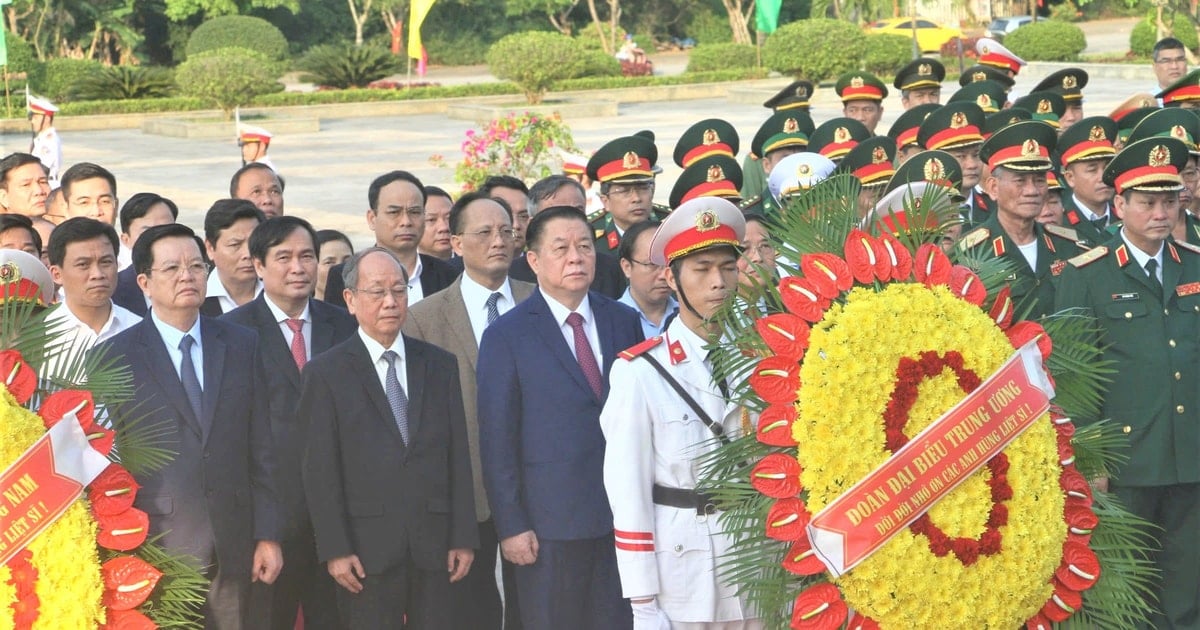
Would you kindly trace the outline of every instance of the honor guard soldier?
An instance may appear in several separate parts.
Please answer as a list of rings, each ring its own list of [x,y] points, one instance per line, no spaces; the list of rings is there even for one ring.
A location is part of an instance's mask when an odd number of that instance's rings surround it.
[[[762,104],[773,112],[790,111],[797,111],[808,114],[810,106],[810,100],[814,91],[814,84],[806,80],[798,80],[793,82]],[[766,175],[760,162],[761,156],[751,152],[746,155],[742,162],[743,184],[740,190],[742,199],[758,196],[765,191],[766,183]]]
[[[806,150],[809,145],[809,139],[814,130],[813,122],[807,113],[793,109],[780,111],[772,115],[759,129],[752,140],[751,149],[754,155],[760,156],[759,161],[768,179],[775,164],[786,157]],[[753,197],[745,197],[739,208],[748,213],[753,212],[769,218],[773,217],[778,208],[772,195],[765,189]]]
[[[48,100],[27,93],[27,112],[33,136],[31,144],[30,153],[39,159],[47,171],[47,177],[51,190],[56,189],[61,185],[59,181],[63,162],[62,153],[61,139],[53,125],[53,120],[58,108]]]
[[[966,85],[957,91],[948,99],[947,104],[958,102],[970,102],[975,104],[986,114],[996,113],[1002,110],[1007,102],[1007,94],[999,83],[992,81],[981,81]]]
[[[910,156],[922,150],[917,141],[918,131],[921,125],[929,114],[941,106],[934,103],[928,103],[910,108],[900,115],[889,130],[887,136],[895,142],[897,161],[901,164]]]
[[[737,540],[720,517],[720,506],[695,488],[699,481],[699,459],[745,431],[751,415],[729,399],[730,384],[713,373],[710,346],[719,341],[720,327],[712,318],[737,290],[740,245],[745,237],[745,220],[736,206],[722,199],[700,198],[681,205],[666,220],[651,240],[650,263],[667,267],[668,283],[678,296],[681,310],[664,334],[622,351],[611,372],[610,394],[599,419],[605,437],[604,480],[612,510],[617,561],[623,593],[632,603],[635,630],[704,629],[760,629],[763,625],[746,601],[722,574],[720,563]]]
[[[1012,107],[1028,110],[1032,115],[1032,120],[1042,122],[1049,125],[1057,132],[1061,129],[1060,120],[1066,110],[1066,102],[1060,95],[1052,92],[1041,91],[1031,93],[1014,101]]]
[[[1157,94],[1156,96],[1161,102],[1163,107],[1180,107],[1186,109],[1200,109],[1200,68],[1189,73]]]
[[[698,159],[685,168],[673,187],[669,199],[670,208],[676,208],[690,200],[702,197],[717,197],[726,199],[736,204],[741,201],[739,190],[742,180],[741,170],[733,156],[715,154]]]
[[[888,95],[887,87],[873,74],[864,72],[852,72],[841,75],[836,83],[835,89],[843,104],[843,116],[857,120],[865,126],[872,136],[883,114],[882,102]]]
[[[978,64],[968,68],[962,72],[959,78],[959,82],[960,86],[964,87],[973,82],[989,81],[994,81],[1003,86],[1005,93],[1013,88],[1015,81],[1010,74],[995,67],[987,65]]]
[[[1033,88],[1033,92],[1041,92],[1046,91],[1059,94],[1065,102],[1066,109],[1058,121],[1063,132],[1083,117],[1082,101],[1083,101],[1082,89],[1087,86],[1089,76],[1087,72],[1079,68],[1066,68],[1050,74]]]
[[[1016,77],[1021,68],[1027,65],[1024,60],[995,40],[988,38],[982,38],[976,41],[976,49],[979,64],[995,68],[1011,77]]]
[[[267,154],[273,135],[268,131],[260,127],[241,124],[239,128],[239,135],[238,144],[241,151],[243,166],[252,163],[260,163],[269,167],[274,171],[278,172],[273,163]]]
[[[963,221],[968,227],[981,224],[994,212],[994,203],[980,188],[983,172],[983,164],[980,158],[980,148],[983,142],[982,129],[985,120],[983,112],[974,102],[956,101],[947,104],[927,117],[919,130],[918,141],[926,150],[942,150],[953,156],[959,165],[962,175],[962,190],[968,196],[962,211]]]
[[[885,187],[895,172],[894,161],[896,152],[895,143],[888,136],[874,136],[860,143],[848,152],[838,166],[835,172],[841,172],[853,175],[861,183],[858,198],[858,215],[860,219],[866,216],[879,200]]]
[[[1173,137],[1183,142],[1188,152],[1187,161],[1180,173],[1184,187],[1180,192],[1181,201],[1180,216],[1173,231],[1174,240],[1200,245],[1200,222],[1188,209],[1188,203],[1196,197],[1197,177],[1197,163],[1200,158],[1200,149],[1197,145],[1197,139],[1200,139],[1200,118],[1178,108],[1164,108],[1151,113],[1138,124],[1127,139],[1131,144],[1142,139],[1152,137]]]
[[[1169,233],[1179,211],[1180,171],[1186,163],[1188,151],[1181,141],[1164,136],[1135,141],[1118,153],[1105,170],[1104,179],[1115,188],[1114,209],[1123,222],[1120,232],[1102,246],[1069,260],[1055,299],[1056,309],[1083,308],[1096,319],[1105,359],[1121,372],[1106,394],[1097,418],[1076,418],[1081,424],[1109,418],[1124,434],[1119,461],[1111,470],[1112,477],[1093,480],[1094,484],[1115,494],[1130,511],[1153,524],[1160,547],[1149,555],[1160,573],[1150,586],[1149,600],[1159,603],[1144,628],[1195,628],[1200,612],[1200,476],[1200,327],[1200,249],[1190,244],[1174,242]]]
[[[836,164],[819,154],[806,152],[789,156],[780,161],[768,181],[768,189],[779,208],[786,209],[788,197],[802,194],[830,176],[836,168]]]
[[[893,86],[900,91],[902,107],[907,110],[919,105],[940,102],[941,84],[945,77],[945,67],[939,60],[923,57],[911,62],[897,71]]]
[[[1062,225],[1077,232],[1079,239],[1091,246],[1098,245],[1109,240],[1108,225],[1117,222],[1111,211],[1113,189],[1103,181],[1103,171],[1116,152],[1111,143],[1116,137],[1116,124],[1106,117],[1097,116],[1083,119],[1062,134],[1059,140],[1059,160],[1066,186],[1061,193],[1063,212]],[[1200,126],[1200,118],[1192,116],[1193,120]]]
[[[809,143],[808,150],[820,154],[836,163],[841,161],[849,151],[859,144],[872,136],[872,132],[858,120],[846,117],[830,119],[816,128],[812,133]]]
[[[655,209],[652,200],[655,188],[654,169],[658,155],[657,148],[652,137],[647,137],[647,131],[616,139],[602,146],[588,161],[587,174],[590,179],[600,182],[600,196],[604,204],[606,212],[591,222],[597,251],[613,253],[618,249],[621,235],[632,224],[649,219]]]
[[[1017,307],[1017,313],[1025,319],[1036,319],[1052,312],[1054,297],[1054,280],[1062,272],[1067,260],[1084,250],[1062,234],[1068,231],[1060,226],[1043,226],[1037,223],[1047,192],[1046,172],[1050,170],[1052,153],[1057,139],[1052,127],[1036,121],[1024,121],[1005,127],[986,141],[981,148],[981,158],[987,161],[991,173],[983,185],[998,206],[982,225],[964,234],[959,243],[959,249],[973,257],[999,258],[1007,262],[1014,270],[1008,279],[1011,283],[1012,297]]]

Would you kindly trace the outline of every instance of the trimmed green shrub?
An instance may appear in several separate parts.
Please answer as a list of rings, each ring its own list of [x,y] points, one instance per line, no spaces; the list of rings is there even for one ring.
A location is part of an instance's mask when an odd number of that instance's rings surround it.
[[[862,69],[866,71],[881,77],[890,76],[913,59],[913,45],[910,37],[887,33],[870,35],[866,38],[865,47],[863,52]]]
[[[755,46],[731,43],[719,43],[717,44],[702,44],[689,51],[687,72],[701,72],[732,69],[753,68],[757,66],[757,55]]]
[[[47,60],[44,64],[45,72],[40,84],[34,86],[40,94],[54,101],[64,101],[70,99],[72,89],[87,77],[104,69],[99,61],[87,59],[54,58]]]
[[[177,70],[176,79],[184,95],[204,99],[222,110],[230,118],[235,108],[249,104],[256,96],[282,90],[284,86],[278,82],[279,66],[261,53],[243,48],[224,48],[191,55]]]
[[[1155,19],[1153,13],[1133,27],[1130,37],[1130,49],[1135,55],[1149,57],[1152,53],[1153,47],[1157,40],[1157,33]],[[1195,27],[1187,16],[1181,13],[1175,13],[1173,20],[1165,17],[1164,22],[1169,23],[1175,37],[1181,41],[1189,50],[1196,51],[1200,46],[1200,41]]]
[[[43,83],[44,73],[44,65],[36,58],[36,54],[32,46],[17,35],[10,32],[6,34],[8,61],[6,71],[10,74],[26,73],[26,79],[10,78],[8,84],[9,92],[15,95],[23,92],[27,83],[32,87]],[[22,93],[19,101],[13,98],[14,107],[21,105],[23,110],[24,96]],[[0,93],[4,87],[0,85]]]
[[[589,24],[585,27],[578,29],[577,34],[574,39],[585,49],[603,50],[600,37],[597,30],[593,24]],[[624,28],[618,26],[616,35],[614,52],[619,49],[627,32]],[[604,31],[607,35],[607,26]],[[642,42],[639,40],[639,46]]]
[[[577,77],[586,64],[584,51],[575,40],[557,33],[541,32],[524,32],[505,36],[488,50],[487,60],[489,70],[498,78],[516,83],[524,92],[530,105],[540,103],[546,91],[557,81]]]
[[[1074,24],[1048,20],[1044,20],[1022,26],[1005,37],[1003,44],[1015,54],[1028,61],[1075,61],[1088,44],[1081,28]]]
[[[224,48],[237,47],[259,52],[271,60],[282,61],[288,57],[288,43],[281,31],[272,24],[261,18],[238,15],[228,15],[213,18],[204,22],[193,31],[188,39],[186,53],[188,58],[200,53]]]
[[[698,46],[732,42],[733,36],[728,17],[717,13],[709,9],[698,9],[694,14],[686,30],[686,34],[697,42]]]
[[[767,39],[762,51],[764,66],[784,74],[817,82],[834,78],[844,73],[858,69],[861,63],[861,55],[867,36],[855,25],[847,21],[823,18],[815,18],[790,23],[781,27]]]
[[[176,87],[173,72],[167,68],[148,66],[115,66],[99,68],[81,79],[68,92],[73,100],[119,100],[168,97],[175,93]]]
[[[582,69],[576,78],[589,77],[617,77],[622,76],[622,65],[614,56],[606,54],[600,50],[587,50],[582,52],[584,61]]]
[[[425,45],[431,63],[448,66],[475,65],[486,63],[486,56],[489,44],[474,33],[450,32],[446,33],[431,33],[429,37],[425,39]]]
[[[364,87],[373,82],[404,70],[404,65],[400,57],[392,55],[388,49],[370,45],[357,46],[346,44],[327,44],[314,47],[299,60],[298,67],[306,73],[300,79],[324,86],[339,88]]]

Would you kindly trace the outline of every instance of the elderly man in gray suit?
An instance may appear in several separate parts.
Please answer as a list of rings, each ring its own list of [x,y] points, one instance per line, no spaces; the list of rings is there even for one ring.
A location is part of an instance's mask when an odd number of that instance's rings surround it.
[[[464,273],[449,286],[412,307],[403,329],[409,336],[434,344],[457,356],[474,475],[475,501],[481,544],[472,569],[465,579],[452,585],[458,627],[485,630],[500,630],[504,617],[494,575],[498,540],[483,486],[479,452],[475,371],[479,342],[487,325],[533,292],[534,284],[509,279],[508,272],[512,256],[513,233],[511,212],[502,201],[477,193],[468,193],[452,206],[449,219],[453,251],[463,260]],[[505,598],[510,608],[515,602],[511,595]]]

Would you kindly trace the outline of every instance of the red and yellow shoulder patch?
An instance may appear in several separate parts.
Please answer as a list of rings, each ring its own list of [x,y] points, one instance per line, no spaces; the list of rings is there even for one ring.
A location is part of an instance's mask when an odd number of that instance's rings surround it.
[[[622,351],[618,353],[619,357],[628,361],[633,359],[650,349],[660,344],[663,340],[663,336],[655,336]]]

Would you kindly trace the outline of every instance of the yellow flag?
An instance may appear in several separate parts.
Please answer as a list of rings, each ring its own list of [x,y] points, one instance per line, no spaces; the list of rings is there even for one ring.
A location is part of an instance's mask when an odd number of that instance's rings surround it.
[[[420,31],[420,27],[428,13],[435,0],[412,0],[410,7],[408,42],[407,49],[409,58],[419,59],[422,58],[422,43]]]

